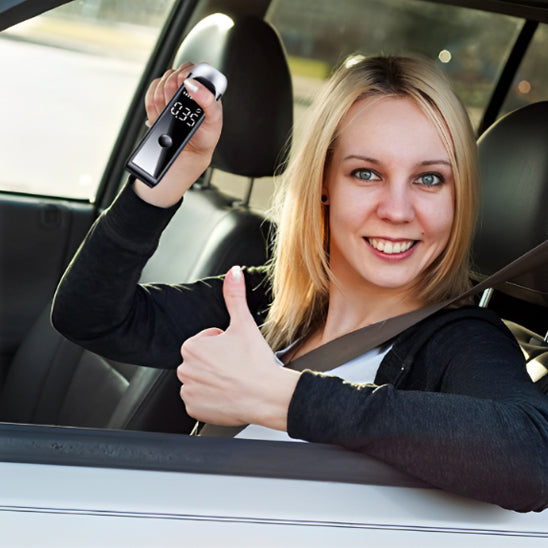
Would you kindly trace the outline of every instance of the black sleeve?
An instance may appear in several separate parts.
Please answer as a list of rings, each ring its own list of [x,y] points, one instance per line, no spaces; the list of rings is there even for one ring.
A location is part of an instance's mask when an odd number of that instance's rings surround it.
[[[338,444],[376,457],[443,489],[519,511],[542,510],[548,506],[548,400],[527,377],[521,353],[514,341],[486,322],[472,321],[440,331],[417,358],[428,361],[430,367],[441,367],[444,371],[437,391],[429,391],[396,389],[393,385],[354,385],[338,378],[307,372],[302,374],[290,404],[288,419],[288,432],[292,437],[313,441]]]
[[[166,209],[158,208],[141,200],[128,184],[111,206],[96,221],[65,273],[57,289],[52,310],[52,322],[56,329],[69,339],[105,357],[128,363],[172,369],[181,363],[180,348],[185,339],[208,327],[225,328],[228,324],[228,316],[222,294],[222,277],[206,279],[190,284],[157,284],[139,285],[138,281],[144,266],[157,247],[161,233],[179,206]],[[260,269],[251,269],[245,272],[249,293],[262,275]],[[250,294],[250,309],[259,315],[261,299]]]

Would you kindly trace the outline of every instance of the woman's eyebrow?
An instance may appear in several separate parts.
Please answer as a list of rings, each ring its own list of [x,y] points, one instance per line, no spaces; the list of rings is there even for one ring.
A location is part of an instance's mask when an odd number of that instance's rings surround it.
[[[374,158],[362,155],[356,154],[349,154],[341,160],[345,161],[353,159],[356,159],[365,161],[376,164],[382,163],[378,160]]]
[[[452,167],[450,162],[448,160],[440,159],[438,160],[426,160],[421,162],[420,165],[426,165],[424,166],[443,164],[449,166],[447,167]]]
[[[367,156],[358,154],[349,154],[341,160],[344,161],[356,159],[369,162],[375,164],[381,164],[381,161],[372,157]],[[434,159],[430,160],[425,160],[418,163],[418,165],[425,166],[438,165],[442,164],[447,166],[451,168],[451,164],[448,160],[442,159]]]

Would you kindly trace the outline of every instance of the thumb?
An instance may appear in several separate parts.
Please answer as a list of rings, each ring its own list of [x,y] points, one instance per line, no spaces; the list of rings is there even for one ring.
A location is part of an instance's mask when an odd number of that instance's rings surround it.
[[[220,335],[224,332],[224,331],[218,328],[214,327],[212,328],[208,328],[198,333],[199,337],[212,337]]]
[[[250,322],[255,326],[255,322],[248,307],[246,296],[246,289],[244,276],[241,267],[237,266],[233,266],[226,275],[223,284],[223,293],[226,306],[230,316],[230,327]]]

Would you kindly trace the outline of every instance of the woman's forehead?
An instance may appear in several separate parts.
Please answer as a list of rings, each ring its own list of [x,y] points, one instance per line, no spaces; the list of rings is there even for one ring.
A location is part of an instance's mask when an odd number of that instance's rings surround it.
[[[423,111],[413,98],[398,96],[374,96],[358,100],[353,104],[339,124],[335,146],[335,153],[343,156],[364,154],[384,157],[397,154],[430,161],[436,159],[448,161],[449,157],[436,125]]]

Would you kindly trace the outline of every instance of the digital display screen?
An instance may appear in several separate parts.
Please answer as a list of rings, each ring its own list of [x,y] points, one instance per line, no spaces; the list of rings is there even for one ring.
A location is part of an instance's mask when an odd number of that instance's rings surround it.
[[[182,147],[187,143],[204,119],[203,109],[193,100],[183,86],[175,95],[153,125],[129,162],[128,167],[135,166],[141,171],[149,175],[155,181],[147,181],[153,183],[157,182],[173,161]]]
[[[183,88],[181,98],[186,100],[183,102],[180,100],[175,101],[169,112],[178,120],[184,123],[190,128],[194,127],[203,113],[202,109],[192,100],[186,89]]]

